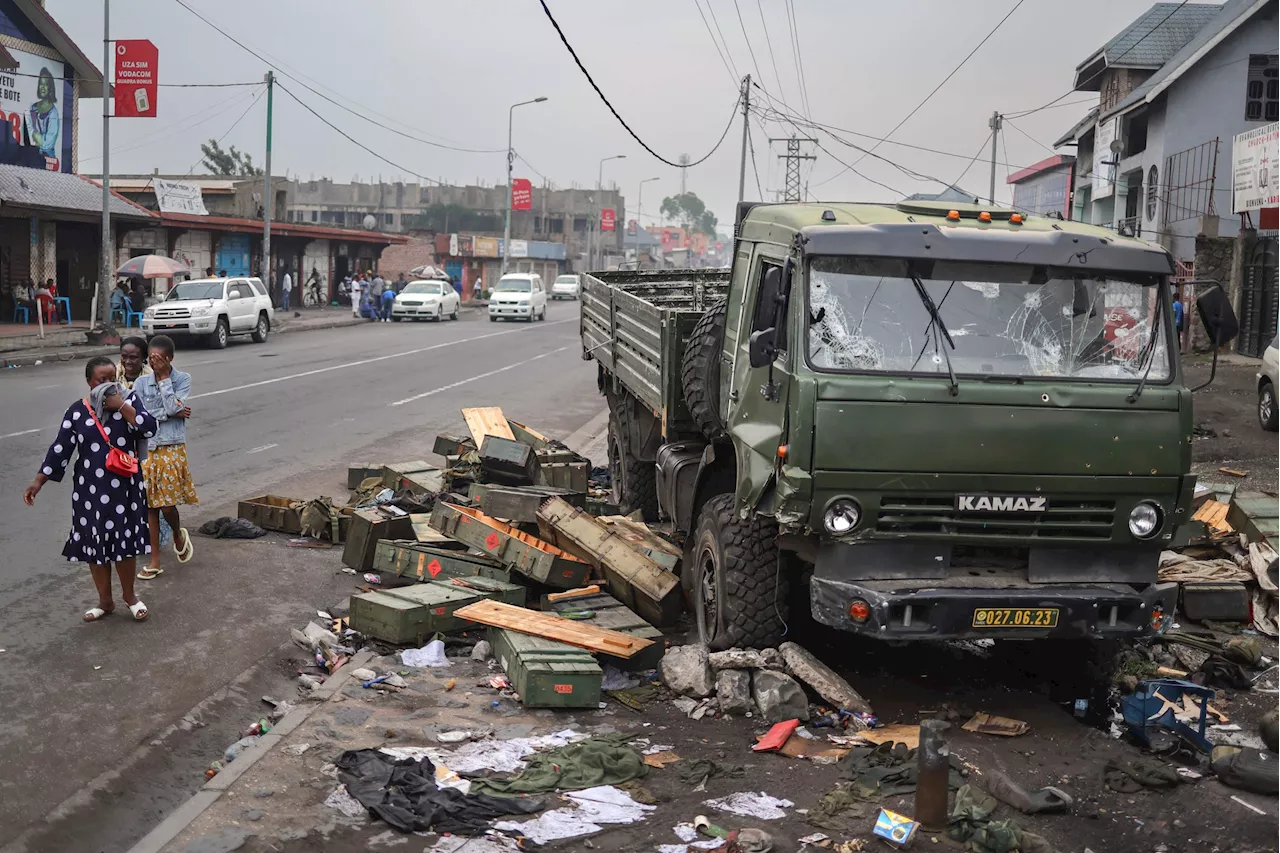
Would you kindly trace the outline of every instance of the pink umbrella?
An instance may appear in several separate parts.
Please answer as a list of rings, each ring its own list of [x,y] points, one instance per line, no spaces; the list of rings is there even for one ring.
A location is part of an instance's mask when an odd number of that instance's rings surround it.
[[[151,279],[160,278],[171,278],[179,274],[190,274],[189,268],[180,262],[163,255],[149,254],[135,257],[128,261],[116,270],[117,275],[128,277]]]

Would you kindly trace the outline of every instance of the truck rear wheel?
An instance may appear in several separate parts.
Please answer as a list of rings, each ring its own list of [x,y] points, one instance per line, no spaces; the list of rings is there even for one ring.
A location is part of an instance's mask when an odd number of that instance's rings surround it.
[[[700,641],[715,651],[736,647],[774,648],[780,641],[785,627],[788,579],[781,570],[776,542],[777,528],[772,521],[754,516],[739,521],[734,512],[734,495],[726,494],[714,497],[704,505],[691,544],[685,569],[692,573],[690,586]]]
[[[659,516],[656,486],[656,468],[653,462],[646,462],[629,453],[626,444],[626,436],[615,416],[611,415],[609,422],[608,442],[609,466],[612,483],[613,500],[625,515],[640,509],[645,521],[657,521]]]
[[[707,438],[714,439],[724,434],[725,426],[719,410],[719,388],[727,306],[724,300],[708,309],[694,326],[682,358],[681,369],[682,390],[692,417]]]

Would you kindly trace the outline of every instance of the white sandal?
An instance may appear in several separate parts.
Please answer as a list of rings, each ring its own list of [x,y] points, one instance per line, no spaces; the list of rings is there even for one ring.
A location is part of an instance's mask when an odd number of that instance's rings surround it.
[[[104,618],[110,612],[98,607],[94,607],[87,610],[84,614],[83,621],[88,622],[95,622]]]
[[[127,605],[135,621],[145,621],[149,615],[149,611],[142,600],[138,599],[134,605]]]
[[[182,535],[185,544],[183,549],[179,550],[176,543],[177,538],[175,535],[173,547],[178,559],[180,563],[187,563],[193,558],[193,543],[189,533],[186,528],[180,528],[179,531]]]

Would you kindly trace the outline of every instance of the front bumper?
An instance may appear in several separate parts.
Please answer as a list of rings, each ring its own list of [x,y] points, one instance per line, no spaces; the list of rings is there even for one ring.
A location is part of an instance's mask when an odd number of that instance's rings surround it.
[[[532,305],[498,304],[490,303],[489,308],[489,315],[500,317],[531,317]]]
[[[1022,584],[1000,587],[945,587],[934,581],[847,581],[813,577],[810,590],[812,614],[816,620],[831,627],[888,640],[989,638],[1033,639],[1049,637],[1072,638],[1111,638],[1148,636],[1163,631],[1172,620],[1177,599],[1177,584],[1150,584],[1138,590],[1128,584]],[[1058,610],[1057,623],[1053,628],[1021,627],[975,627],[976,611],[1002,608]],[[850,617],[850,604],[861,599],[870,606],[870,617],[859,623]],[[1158,608],[1164,619],[1153,620],[1152,615]]]
[[[216,328],[217,318],[213,316],[204,317],[182,318],[169,319],[143,318],[141,322],[142,331],[147,336],[162,334],[171,336],[192,335],[211,335]]]
[[[440,311],[440,306],[437,302],[432,304],[416,305],[411,305],[407,306],[398,304],[394,304],[392,309],[391,316],[396,317],[412,318],[425,317],[436,317]]]

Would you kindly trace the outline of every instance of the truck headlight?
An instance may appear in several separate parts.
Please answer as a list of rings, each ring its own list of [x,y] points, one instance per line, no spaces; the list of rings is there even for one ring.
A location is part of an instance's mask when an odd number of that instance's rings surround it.
[[[1130,532],[1135,538],[1142,539],[1148,538],[1155,534],[1160,528],[1161,514],[1159,507],[1152,502],[1141,502],[1134,506],[1130,514],[1128,525]]]
[[[828,507],[824,514],[823,521],[824,527],[828,533],[836,536],[846,534],[857,526],[860,520],[861,511],[856,502],[849,499],[842,499],[834,502]]]

